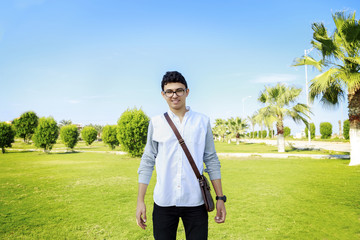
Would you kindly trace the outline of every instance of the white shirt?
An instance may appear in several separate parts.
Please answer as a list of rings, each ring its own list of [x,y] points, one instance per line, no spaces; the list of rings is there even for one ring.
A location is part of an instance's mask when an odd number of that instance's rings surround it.
[[[188,160],[173,131],[162,114],[151,119],[149,127],[147,143],[142,158],[138,172],[139,174],[139,182],[149,184],[154,166],[156,166],[157,178],[156,185],[154,191],[154,200],[157,205],[162,206],[198,206],[203,204],[203,201],[198,181]],[[168,113],[185,142],[201,174],[203,172],[205,163],[211,180],[221,178],[220,169],[220,163],[216,154],[213,139],[209,118],[202,114],[191,111],[189,107],[182,121],[173,113],[169,109]]]

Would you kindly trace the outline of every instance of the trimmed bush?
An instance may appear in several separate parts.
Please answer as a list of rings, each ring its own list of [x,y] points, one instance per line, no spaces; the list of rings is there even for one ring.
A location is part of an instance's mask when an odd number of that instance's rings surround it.
[[[343,126],[343,134],[345,139],[347,140],[349,139],[350,123],[348,119],[344,121]]]
[[[135,109],[129,109],[124,112],[118,120],[117,137],[124,151],[127,151],[130,155],[134,157],[140,157],[143,153],[147,138],[147,134],[149,122],[149,117],[140,109],[133,108]]]
[[[290,136],[291,132],[291,129],[289,127],[285,126],[284,129],[284,137],[286,137]]]
[[[13,126],[10,124],[4,122],[0,122],[0,146],[2,150],[2,153],[5,153],[5,148],[7,147],[11,147],[14,142],[15,138],[16,132]]]
[[[66,147],[71,149],[72,150],[76,145],[78,141],[79,134],[77,126],[72,124],[73,125],[67,125],[62,127],[60,131],[60,136],[62,141],[65,145]]]
[[[262,132],[262,138],[266,138],[267,136],[267,132],[268,131],[264,130]]]
[[[315,125],[314,123],[310,123],[310,133],[311,139],[314,139],[315,137]],[[307,125],[304,131],[305,131],[306,138],[308,138],[308,128]]]
[[[29,141],[32,137],[38,124],[39,119],[35,112],[31,111],[30,111],[23,113],[18,119],[14,119],[13,124],[15,128],[17,136],[24,139],[24,142],[29,142]]]
[[[39,119],[39,122],[32,139],[34,142],[36,147],[45,149],[44,150],[44,152],[50,151],[55,143],[56,143],[59,133],[59,128],[56,121],[51,117],[47,118],[43,117]]]
[[[91,145],[97,138],[97,134],[98,134],[97,130],[93,127],[89,126],[87,126],[83,128],[81,132],[82,139],[85,141],[86,145]]]
[[[331,123],[327,122],[323,122],[321,123],[320,124],[320,130],[321,138],[324,139],[329,139],[331,137],[332,133],[332,127]]]
[[[114,146],[119,146],[119,142],[117,138],[117,125],[106,125],[102,130],[102,138],[103,142],[107,145],[113,150],[116,147]]]

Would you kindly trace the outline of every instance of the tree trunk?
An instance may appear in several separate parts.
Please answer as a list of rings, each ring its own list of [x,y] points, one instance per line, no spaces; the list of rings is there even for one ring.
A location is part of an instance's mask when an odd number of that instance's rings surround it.
[[[284,132],[284,128],[282,119],[281,119],[277,122],[276,126],[277,124],[277,140],[278,152],[285,152],[285,139],[283,134]]]
[[[278,134],[277,136],[278,152],[285,152],[285,139],[283,134]]]
[[[360,89],[357,89],[359,90],[353,92],[349,92],[348,97],[349,106],[348,104],[349,113],[350,131],[350,133],[349,131],[351,150],[350,157],[350,161],[349,165],[352,166],[356,165],[360,165]]]
[[[2,148],[2,154],[6,153],[5,152],[5,148],[3,146]]]
[[[342,133],[342,126],[341,122],[342,124],[341,120],[338,121],[339,125],[339,138],[342,138],[343,134]]]

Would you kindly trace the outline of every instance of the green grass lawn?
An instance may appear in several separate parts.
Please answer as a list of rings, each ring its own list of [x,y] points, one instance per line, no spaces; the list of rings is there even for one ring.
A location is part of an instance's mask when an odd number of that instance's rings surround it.
[[[114,150],[112,150],[106,145],[102,142],[95,141],[89,146],[86,145],[84,141],[79,141],[75,147],[75,151],[121,151],[121,149],[118,145]],[[43,150],[36,147],[35,146],[32,142],[28,143],[23,143],[25,142],[21,139],[15,139],[15,141],[12,145],[12,149],[25,149],[23,150],[30,149],[36,149]],[[56,144],[54,145],[52,150],[61,150],[65,151],[67,149],[65,145],[60,141],[62,140],[58,140]]]
[[[223,142],[215,141],[215,145],[217,153],[238,153],[236,152],[245,153],[278,153],[277,147],[275,146],[266,145],[265,143],[241,143],[238,145],[234,142],[229,143]],[[102,142],[95,141],[91,146],[87,146],[84,141],[79,141],[73,150],[77,151],[122,151],[121,147],[117,146],[114,150],[112,150],[106,145]],[[286,153],[316,154],[350,154],[347,152],[339,152],[323,150],[305,150],[293,149],[287,146]],[[16,140],[11,149],[24,149],[22,150],[31,149],[37,149],[32,143],[29,144],[25,143],[20,139],[16,139]],[[66,151],[66,146],[59,141],[53,147],[52,151]]]
[[[137,191],[137,170],[140,159],[110,154],[92,153],[57,153],[45,154],[41,152],[12,152],[0,155],[0,239],[152,239],[152,191],[155,180],[154,174],[146,197],[148,222],[148,229],[144,231],[136,225],[135,214]],[[226,205],[228,213],[226,223],[219,225],[213,222],[215,212],[210,213],[209,239],[360,239],[360,166],[348,167],[349,160],[318,160],[302,158],[282,159],[244,158],[221,159],[223,188],[228,198]],[[178,232],[178,239],[184,239],[184,232],[181,226]]]

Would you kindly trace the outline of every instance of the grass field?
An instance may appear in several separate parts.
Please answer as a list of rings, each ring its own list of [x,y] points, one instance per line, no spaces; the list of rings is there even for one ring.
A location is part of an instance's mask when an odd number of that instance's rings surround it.
[[[234,142],[229,143],[223,142],[215,141],[215,145],[217,152],[222,153],[235,153],[239,152],[244,153],[278,153],[277,147],[275,146],[266,145],[265,143],[241,143],[238,145]],[[117,146],[113,151],[106,145],[102,142],[95,141],[91,146],[86,146],[85,141],[80,141],[74,148],[75,151],[105,151],[109,152],[114,151],[122,151],[121,147]],[[305,150],[293,149],[289,147],[286,147],[286,153],[316,154],[350,154],[347,152],[339,152],[324,150]],[[13,143],[12,149],[37,149],[33,144],[29,144],[25,143],[20,139],[16,139],[15,143]],[[53,146],[53,151],[66,151],[65,145],[59,142]]]
[[[148,219],[148,229],[144,231],[135,224],[135,214],[137,190],[137,170],[140,159],[110,154],[92,153],[57,153],[45,154],[41,152],[12,152],[0,155],[0,239],[152,239],[151,213],[152,209],[152,190],[154,186],[155,173],[150,184],[146,198]],[[360,239],[360,167],[348,167],[348,160],[318,160],[301,158],[284,159],[238,158],[236,159],[221,159],[223,188],[228,198],[227,206],[228,216],[225,224],[219,225],[213,222],[214,212],[210,213],[209,239]],[[184,239],[183,227],[179,227],[178,239]]]
[[[121,148],[117,145],[114,150],[112,150],[106,145],[102,142],[95,141],[89,146],[86,145],[84,141],[79,141],[75,147],[74,149],[78,151],[121,151]],[[33,143],[26,143],[21,139],[16,139],[14,144],[13,142],[12,147],[12,149],[20,149],[24,150],[29,149],[36,149],[41,150],[43,149],[36,148]],[[67,149],[65,145],[58,139],[57,143],[54,145],[52,150],[57,150],[64,151]]]

